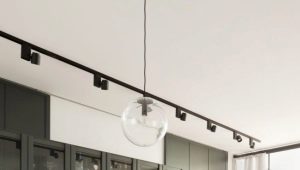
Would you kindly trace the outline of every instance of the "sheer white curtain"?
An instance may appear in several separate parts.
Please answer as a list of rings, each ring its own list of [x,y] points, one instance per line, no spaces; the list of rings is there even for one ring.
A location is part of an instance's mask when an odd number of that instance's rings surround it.
[[[236,158],[234,159],[234,163],[233,170],[268,170],[268,155],[264,153],[262,154],[253,155],[249,156],[240,158]]]

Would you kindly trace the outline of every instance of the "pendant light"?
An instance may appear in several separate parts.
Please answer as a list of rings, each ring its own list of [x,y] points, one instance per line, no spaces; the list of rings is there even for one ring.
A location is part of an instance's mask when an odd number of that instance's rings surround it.
[[[154,145],[156,143],[164,137],[166,133],[168,125],[168,121],[164,110],[152,99],[146,96],[146,0],[144,0],[144,95],[129,103],[122,115],[121,119],[122,123],[122,127],[125,137],[132,143],[138,146],[145,147]]]

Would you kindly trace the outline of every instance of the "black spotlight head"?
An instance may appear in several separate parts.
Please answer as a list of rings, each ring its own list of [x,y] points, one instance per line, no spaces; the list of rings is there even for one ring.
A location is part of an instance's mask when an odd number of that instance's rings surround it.
[[[217,126],[216,125],[212,125],[211,128],[212,133],[213,132],[216,132]]]
[[[242,142],[242,138],[239,134],[238,136],[237,134],[236,139],[239,143]]]
[[[249,140],[249,145],[251,149],[254,149],[255,145],[255,143],[251,137]]]
[[[103,90],[108,90],[109,86],[109,84],[108,80],[102,80],[102,78],[99,74],[95,74],[94,77],[94,86],[102,89]]]
[[[180,120],[185,121],[186,121],[186,118],[187,114],[186,113],[182,113],[180,117]]]
[[[207,129],[211,131],[212,132],[216,132],[217,126],[216,125],[212,125],[211,121],[207,121]]]
[[[31,63],[37,65],[41,64],[40,63],[40,55],[38,53],[34,52],[31,54]]]
[[[102,80],[101,83],[101,89],[104,90],[108,90],[109,86],[109,82],[106,80]]]
[[[250,146],[251,149],[254,149],[255,147],[255,142],[253,142]]]
[[[233,132],[233,139],[239,141],[237,142],[242,142],[242,137],[235,132]]]

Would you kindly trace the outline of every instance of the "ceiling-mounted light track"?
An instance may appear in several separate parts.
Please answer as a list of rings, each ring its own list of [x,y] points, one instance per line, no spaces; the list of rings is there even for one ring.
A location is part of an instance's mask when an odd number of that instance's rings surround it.
[[[165,104],[175,108],[180,108],[180,110],[186,113],[206,121],[211,119],[208,118],[200,114],[188,109],[155,95],[133,86],[117,79],[102,73],[98,71],[88,67],[69,59],[50,51],[38,46],[23,40],[12,35],[6,33],[2,31],[0,31],[0,36],[21,45],[22,47],[23,54],[21,54],[21,57],[29,62],[28,57],[30,55],[26,55],[27,57],[25,57],[25,53],[26,54],[30,54],[30,52],[28,52],[28,47],[24,50],[23,48],[23,44],[28,45],[30,50],[34,50],[47,56],[60,61],[64,63],[68,64],[82,70],[90,73],[94,75],[96,74],[100,74],[102,78],[110,82],[112,82],[119,85],[136,92],[152,98]],[[242,132],[230,127],[216,121],[212,121],[213,123],[219,127],[221,127],[230,131],[238,133],[240,135],[250,139],[251,138],[253,142],[256,141],[256,142],[260,142],[260,140],[254,137]]]

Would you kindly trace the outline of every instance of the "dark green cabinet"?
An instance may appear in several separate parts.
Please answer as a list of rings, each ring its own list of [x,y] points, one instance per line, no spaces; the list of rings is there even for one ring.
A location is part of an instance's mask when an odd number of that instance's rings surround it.
[[[28,170],[70,170],[70,145],[51,141],[45,140],[36,139],[32,137],[28,137]]]
[[[50,123],[49,117],[50,107],[50,97],[47,95],[32,89],[28,88],[0,79],[0,128],[13,132],[20,133],[24,133],[33,136],[41,138],[45,138],[49,139],[49,135]]]
[[[106,170],[105,163],[105,159],[106,157],[105,153],[98,151],[80,147],[75,146],[71,146],[71,170]]]
[[[136,170],[136,160],[134,159],[122,156],[113,154],[107,154],[107,170]]]
[[[173,170],[179,169],[186,170],[227,170],[227,152],[212,148],[208,146],[193,142],[183,138],[181,138],[171,134],[167,134],[165,138],[165,164],[164,169]]]
[[[209,152],[209,148],[205,146],[195,143],[191,142],[193,143],[190,143],[190,170],[209,170],[208,164],[209,160],[208,156]]]
[[[137,170],[162,170],[160,165],[159,165],[155,163],[148,162],[146,161],[138,160],[137,163]]]
[[[190,152],[189,145],[189,141],[186,140],[176,136],[169,134],[167,134],[165,138],[165,164],[171,167],[175,167],[184,170],[189,170],[189,150]]]
[[[211,148],[209,151],[209,170],[227,170],[227,162],[228,156],[227,152]]]

